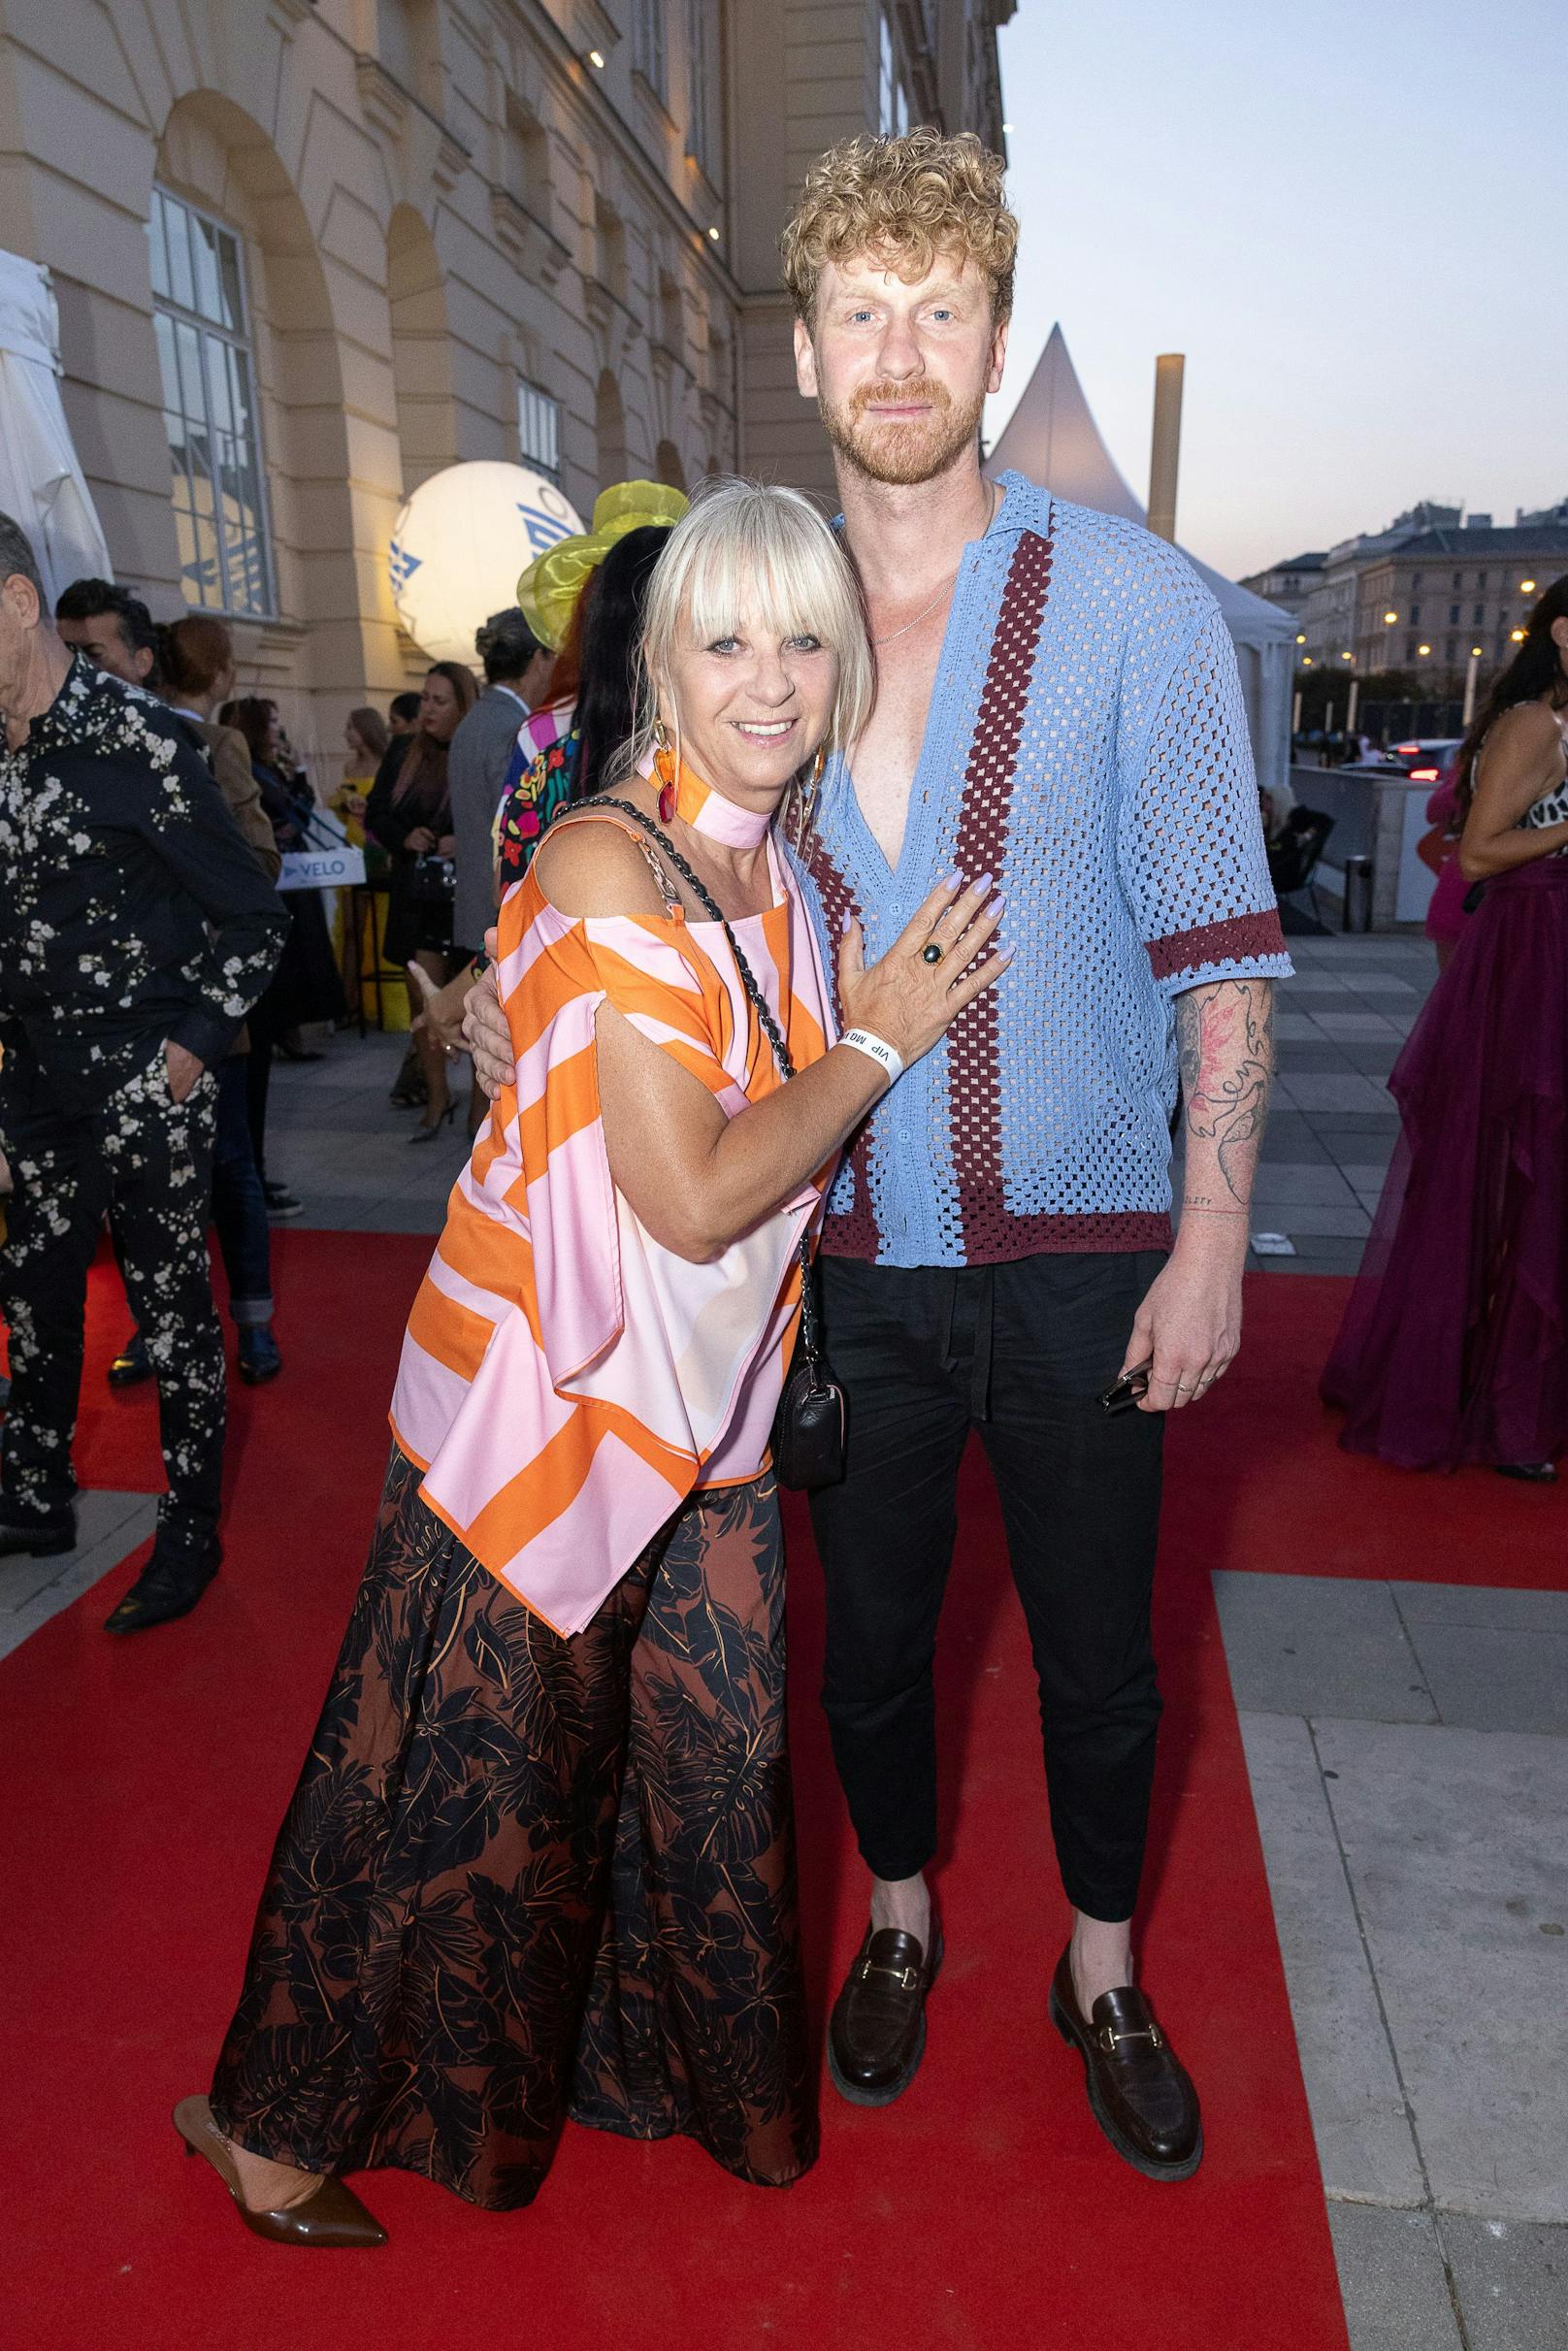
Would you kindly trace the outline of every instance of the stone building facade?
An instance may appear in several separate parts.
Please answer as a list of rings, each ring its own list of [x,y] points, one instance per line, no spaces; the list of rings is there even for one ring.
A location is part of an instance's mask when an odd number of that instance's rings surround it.
[[[0,30],[0,245],[49,265],[59,306],[66,412],[119,576],[166,617],[185,607],[222,611],[233,621],[245,683],[277,694],[300,747],[327,758],[348,706],[401,689],[424,665],[397,624],[386,569],[390,528],[402,497],[432,472],[464,458],[520,458],[550,473],[584,514],[599,485],[635,473],[681,484],[735,466],[814,487],[828,482],[815,424],[795,394],[774,245],[791,190],[819,148],[852,132],[928,119],[1002,140],[995,33],[1014,0],[6,0]]]

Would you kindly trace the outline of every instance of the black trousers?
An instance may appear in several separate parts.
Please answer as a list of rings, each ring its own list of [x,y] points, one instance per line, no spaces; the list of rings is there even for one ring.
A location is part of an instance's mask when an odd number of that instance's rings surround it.
[[[991,1267],[902,1269],[823,1257],[826,1343],[849,1404],[846,1482],[812,1496],[812,1520],[827,1578],[825,1703],[837,1766],[862,1854],[875,1877],[898,1880],[924,1869],[936,1851],[936,1760],[932,1659],[956,1531],[958,1468],[971,1428],[979,1428],[1002,1506],[1012,1575],[1026,1613],[1038,1682],[1051,1823],[1065,1891],[1073,1906],[1105,1921],[1131,1915],[1141,1874],[1160,1708],[1149,1622],[1160,1493],[1163,1420],[1137,1411],[1108,1417],[1096,1399],[1118,1375],[1136,1308],[1164,1262],[1160,1252],[1039,1256]]]
[[[212,1301],[207,1230],[217,1080],[206,1071],[184,1103],[174,1102],[160,1042],[146,1064],[99,1111],[85,1114],[61,1110],[37,1068],[10,1059],[0,1079],[0,1139],[15,1180],[0,1260],[0,1311],[10,1326],[11,1398],[0,1445],[0,1482],[9,1518],[42,1517],[69,1509],[77,1489],[71,1457],[82,1368],[86,1282],[105,1212],[113,1211],[129,1301],[158,1375],[160,1437],[169,1490],[159,1505],[158,1544],[165,1551],[197,1551],[218,1521],[225,1429],[225,1364],[221,1330]]]

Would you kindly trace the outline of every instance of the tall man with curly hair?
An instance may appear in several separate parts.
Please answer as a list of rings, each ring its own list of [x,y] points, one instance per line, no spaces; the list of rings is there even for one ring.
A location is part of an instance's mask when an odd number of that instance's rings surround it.
[[[1005,898],[1010,975],[953,1023],[941,1046],[890,1085],[851,1146],[831,1196],[821,1259],[829,1351],[850,1399],[846,1479],[812,1499],[829,1603],[825,1696],[835,1758],[869,1881],[867,1932],[832,2013],[829,2070],[845,2098],[873,2106],[898,2097],[919,2067],[943,1943],[925,1877],[936,1849],[934,1640],[955,1537],[958,1466],[972,1429],[990,1455],[1038,1678],[1051,1825],[1073,1925],[1049,1988],[1050,2015],[1084,2062],[1093,2114],[1124,2159],[1155,2180],[1190,2177],[1202,2158],[1198,2097],[1135,1973],[1131,1945],[1160,1710],[1150,1633],[1164,1418],[1202,1398],[1238,1349],[1250,1191],[1272,1072],[1271,981],[1290,971],[1266,866],[1235,658],[1215,602],[1176,550],[1129,522],[1067,504],[1015,473],[983,477],[978,436],[984,401],[1002,378],[1018,227],[1004,201],[1002,162],[974,140],[925,131],[835,147],[811,169],[781,243],[800,393],[816,401],[834,452],[844,534],[863,584],[878,664],[876,707],[861,737],[822,774],[799,853],[826,948],[858,926],[867,959],[883,952],[944,875],[989,876]],[[1185,1198],[1173,1240],[1170,1160],[1179,1070],[1185,1109]],[[495,1037],[488,1006],[475,997],[480,1047]],[[1130,1374],[1129,1410],[1105,1409]]]
[[[982,476],[978,433],[984,399],[1001,383],[1017,237],[997,159],[973,140],[922,132],[837,147],[810,171],[782,244],[800,393],[815,399],[833,448],[845,535],[864,584],[878,667],[877,706],[862,737],[823,777],[802,852],[829,936],[850,921],[877,955],[943,873],[990,874],[1005,898],[1011,976],[953,1024],[943,1047],[891,1088],[855,1142],[832,1195],[822,1264],[829,1348],[850,1400],[847,1478],[812,1504],[828,1589],[827,1706],[836,1762],[870,1881],[867,1934],[833,2012],[829,2064],[838,2089],[859,2104],[890,2102],[914,2076],[943,1943],[924,1876],[937,1845],[932,1652],[955,1534],[958,1465],[972,1428],[990,1455],[1038,1676],[1051,1822],[1074,1926],[1050,1988],[1052,2019],[1085,2060],[1094,2114],[1123,2157],[1153,2178],[1188,2177],[1202,2155],[1197,2096],[1134,1974],[1131,1944],[1160,1711],[1149,1625],[1165,1415],[1201,1398],[1236,1354],[1251,1184],[1271,1071],[1270,981],[1290,970],[1265,864],[1233,651],[1213,600],[1176,550],[1127,522],[1065,504],[1017,474]],[[1179,1236],[1172,1242],[1169,1129],[1181,1065],[1187,1185]],[[1137,1409],[1107,1412],[1101,1394],[1148,1366]]]

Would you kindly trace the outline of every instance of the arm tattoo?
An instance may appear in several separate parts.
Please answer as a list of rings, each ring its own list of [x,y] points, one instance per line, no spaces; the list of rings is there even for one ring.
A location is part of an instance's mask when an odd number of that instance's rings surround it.
[[[1210,1192],[1189,1189],[1188,1206],[1202,1209],[1245,1209],[1250,1194],[1252,1176],[1262,1136],[1274,1065],[1274,1010],[1272,983],[1265,980],[1221,981],[1186,992],[1176,999],[1175,1018],[1190,1170],[1195,1177],[1193,1143],[1208,1144],[1223,1186]]]

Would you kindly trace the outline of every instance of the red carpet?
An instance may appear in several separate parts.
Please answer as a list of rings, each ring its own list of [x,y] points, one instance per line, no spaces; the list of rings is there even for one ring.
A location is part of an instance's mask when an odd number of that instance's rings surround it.
[[[266,1855],[312,1723],[366,1545],[386,1445],[383,1412],[401,1325],[428,1242],[290,1231],[276,1237],[287,1375],[272,1389],[237,1392],[226,1569],[192,1619],[122,1645],[98,1630],[129,1566],[44,1629],[0,1670],[6,1755],[5,2097],[9,2243],[0,2340],[8,2351],[91,2351],[108,2339],[144,2351],[331,2351],[363,2340],[418,2351],[475,2335],[507,2351],[860,2351],[872,2342],[922,2351],[1344,2351],[1339,2297],[1255,1824],[1207,1578],[1212,1566],[1543,1584],[1560,1573],[1562,1500],[1477,1475],[1428,1483],[1345,1459],[1311,1393],[1342,1286],[1304,1279],[1255,1282],[1248,1356],[1209,1408],[1175,1428],[1160,1616],[1166,1720],[1144,1942],[1152,1984],[1205,2094],[1209,2159],[1192,2184],[1158,2189],[1120,2166],[1089,2120],[1078,2067],[1045,2025],[1043,1984],[1064,1925],[1045,1823],[1031,1678],[985,1474],[971,1473],[941,1661],[949,1846],[941,1878],[949,1949],[924,2072],[898,2106],[866,2114],[825,2095],[825,2154],[793,2192],[746,2190],[683,2141],[645,2148],[570,2129],[545,2193],[530,2212],[493,2218],[398,2173],[366,2183],[394,2238],[381,2254],[312,2263],[246,2237],[207,2167],[184,2161],[166,2117],[179,2095],[203,2085],[233,1999]],[[800,1513],[791,1567],[796,1757],[813,1991],[821,2004],[859,1937],[859,1894],[815,1694],[821,1639],[817,1571]],[[151,1396],[110,1400],[98,1376],[125,1317],[110,1269],[96,1280],[80,1468],[89,1485],[156,1486]]]

